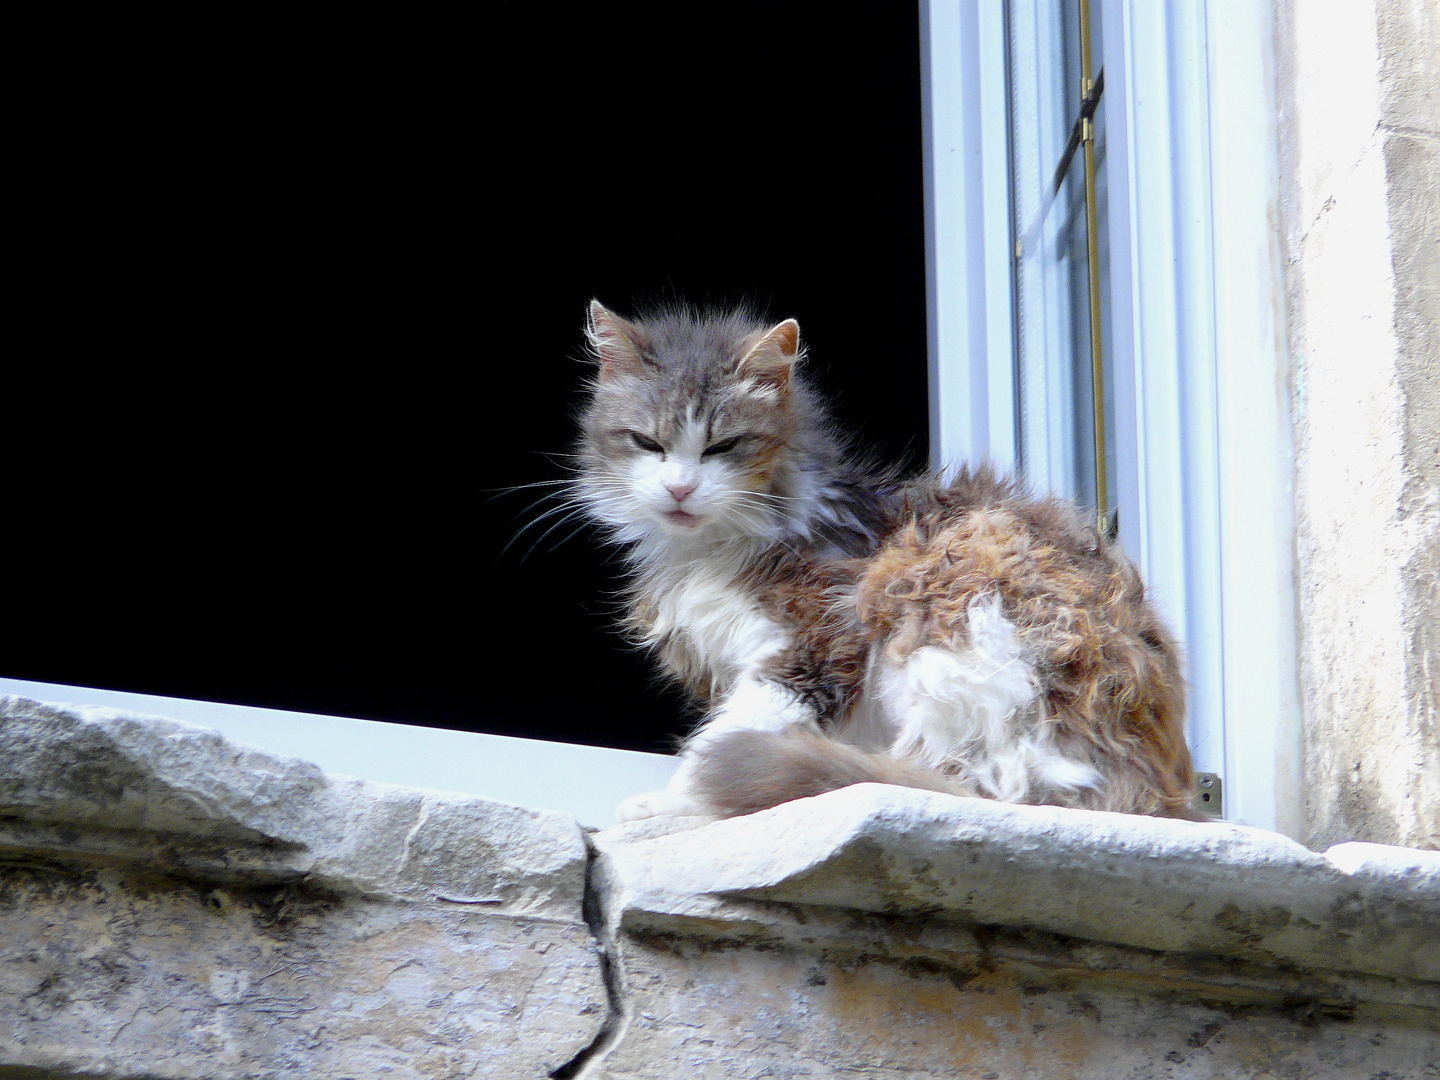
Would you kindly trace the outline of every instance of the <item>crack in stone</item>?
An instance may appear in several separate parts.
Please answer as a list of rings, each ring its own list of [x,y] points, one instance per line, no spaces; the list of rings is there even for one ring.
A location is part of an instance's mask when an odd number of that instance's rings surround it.
[[[594,939],[608,1005],[607,1014],[593,1040],[577,1052],[572,1058],[548,1073],[550,1080],[582,1080],[592,1074],[592,1066],[604,1059],[618,1042],[628,1027],[629,1019],[619,970],[616,935],[607,930],[601,895],[594,879],[598,853],[588,834],[584,836],[586,856],[582,915]]]
[[[414,822],[404,838],[401,852],[397,865],[402,872],[409,865],[413,855],[413,848],[416,838],[428,821],[431,814],[431,799],[422,797]]]

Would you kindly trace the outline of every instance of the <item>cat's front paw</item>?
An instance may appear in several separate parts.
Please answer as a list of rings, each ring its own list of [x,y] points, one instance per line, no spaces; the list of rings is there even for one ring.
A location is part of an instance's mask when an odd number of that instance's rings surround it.
[[[616,809],[615,816],[617,823],[624,823],[659,816],[688,816],[698,813],[698,809],[689,799],[667,790],[657,790],[636,795],[623,800]]]

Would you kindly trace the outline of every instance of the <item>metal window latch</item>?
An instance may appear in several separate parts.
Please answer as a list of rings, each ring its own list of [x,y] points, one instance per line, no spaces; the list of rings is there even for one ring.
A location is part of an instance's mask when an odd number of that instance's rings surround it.
[[[1110,508],[1104,512],[1097,511],[1097,530],[1101,536],[1112,542],[1118,540],[1118,508]]]
[[[1196,785],[1197,791],[1194,803],[1195,808],[1203,815],[1217,819],[1224,817],[1222,779],[1218,774],[1199,771],[1196,775]]]

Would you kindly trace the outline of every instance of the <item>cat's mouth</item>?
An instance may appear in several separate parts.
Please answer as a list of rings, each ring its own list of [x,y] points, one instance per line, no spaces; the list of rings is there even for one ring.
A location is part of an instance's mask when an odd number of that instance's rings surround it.
[[[663,513],[664,518],[671,524],[686,528],[694,528],[702,521],[701,517],[683,510],[677,509]]]

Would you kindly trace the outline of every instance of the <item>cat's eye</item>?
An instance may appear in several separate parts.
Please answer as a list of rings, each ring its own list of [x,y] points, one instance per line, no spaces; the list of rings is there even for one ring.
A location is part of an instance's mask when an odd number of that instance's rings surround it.
[[[647,452],[656,453],[664,453],[664,448],[657,442],[637,432],[630,433],[632,439],[636,445]]]
[[[706,457],[714,455],[727,453],[735,448],[741,441],[744,436],[736,436],[712,444],[703,451],[702,457]]]

